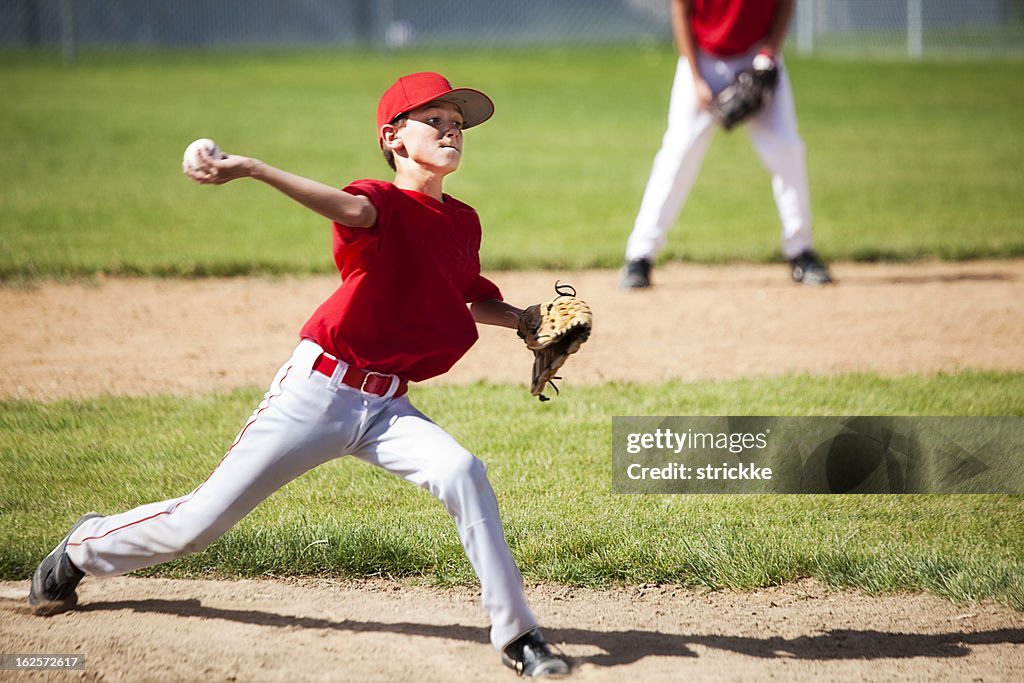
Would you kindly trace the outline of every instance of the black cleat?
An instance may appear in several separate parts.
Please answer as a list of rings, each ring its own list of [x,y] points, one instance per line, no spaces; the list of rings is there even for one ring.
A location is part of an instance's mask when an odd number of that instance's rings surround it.
[[[82,516],[56,547],[42,560],[32,578],[29,601],[37,614],[48,616],[72,609],[77,605],[77,595],[75,589],[85,574],[72,564],[65,551],[66,545],[72,533],[85,522],[100,515],[93,511]]]
[[[620,286],[625,289],[633,289],[646,288],[651,286],[650,273],[651,275],[652,264],[650,260],[646,258],[639,258],[630,260],[626,263]]]
[[[792,277],[795,282],[810,286],[832,284],[833,281],[825,265],[812,250],[805,250],[789,262],[792,268]]]
[[[502,653],[502,661],[505,666],[511,668],[519,675],[529,677],[556,677],[567,676],[570,672],[570,668],[566,661],[557,655],[552,654],[539,630],[534,629],[518,638],[507,646]]]

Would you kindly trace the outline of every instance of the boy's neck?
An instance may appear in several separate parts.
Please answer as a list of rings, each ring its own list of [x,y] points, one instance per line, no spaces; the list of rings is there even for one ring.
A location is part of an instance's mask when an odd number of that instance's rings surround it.
[[[443,184],[444,174],[437,174],[421,167],[417,167],[413,169],[407,169],[400,166],[396,174],[393,184],[400,189],[413,191],[430,196],[440,202],[443,201]]]

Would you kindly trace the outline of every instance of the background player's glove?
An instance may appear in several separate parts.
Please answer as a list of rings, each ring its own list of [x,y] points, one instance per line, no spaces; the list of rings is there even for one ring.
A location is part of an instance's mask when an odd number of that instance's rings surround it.
[[[778,69],[774,58],[765,53],[760,53],[753,59],[753,69],[737,74],[735,79],[714,97],[711,109],[713,115],[724,129],[729,130],[759,111],[770,99],[778,79]]]
[[[558,392],[552,380],[559,379],[555,374],[567,360],[568,356],[576,352],[589,337],[592,326],[592,313],[588,304],[576,297],[576,290],[569,285],[561,285],[556,282],[555,289],[557,296],[546,302],[529,306],[519,317],[517,333],[534,353],[531,387],[531,394],[543,401],[550,400],[542,393],[548,383]]]

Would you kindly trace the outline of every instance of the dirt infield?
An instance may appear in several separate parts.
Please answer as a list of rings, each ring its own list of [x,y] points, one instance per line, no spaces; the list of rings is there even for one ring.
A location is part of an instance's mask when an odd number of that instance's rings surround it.
[[[4,651],[85,655],[84,680],[125,681],[166,680],[243,681],[513,681],[515,674],[503,668],[490,645],[478,595],[470,589],[440,590],[384,582],[266,581],[217,582],[119,578],[83,582],[80,610],[48,618],[31,616],[24,598],[28,583],[0,583],[0,639]],[[548,639],[570,658],[577,681],[899,680],[1018,681],[1024,676],[1024,623],[1019,613],[991,605],[956,606],[925,595],[875,597],[826,590],[810,580],[799,583],[746,595],[727,592],[698,593],[669,586],[645,586],[604,592],[548,586],[528,587],[529,598],[547,626]],[[50,676],[62,680],[76,675],[62,672]],[[29,676],[8,673],[13,681]]]
[[[1024,370],[1024,260],[902,265],[837,264],[833,269],[841,285],[821,290],[790,284],[782,266],[669,266],[655,270],[655,288],[642,292],[619,291],[615,272],[593,271],[560,273],[595,309],[595,332],[585,351],[566,368],[566,385],[622,380],[641,382],[763,376],[799,372],[825,374],[872,370],[885,375],[979,369]],[[240,386],[266,386],[297,341],[297,331],[314,308],[338,285],[335,276],[302,279],[156,280],[117,279],[74,285],[45,284],[32,288],[0,287],[0,362],[6,371],[0,398],[56,399],[104,394],[203,393]],[[506,330],[483,328],[480,342],[441,382],[467,383],[482,379],[503,383],[524,383],[530,358],[518,340]],[[508,300],[521,306],[551,296],[555,273],[494,273]]]
[[[619,291],[614,272],[596,271],[558,274],[595,307],[595,337],[566,370],[566,386],[617,380],[641,382],[860,371],[892,375],[982,369],[1023,370],[1024,362],[1024,260],[904,265],[836,265],[840,286],[817,290],[791,285],[780,266],[669,266],[655,271],[656,288],[643,292]],[[83,654],[84,673],[0,673],[0,679],[306,681],[514,681],[487,643],[486,619],[474,589],[441,590],[383,581],[180,581],[122,578],[83,582],[80,610],[50,618],[33,617],[26,604],[27,582],[0,582],[0,653]],[[958,606],[928,595],[871,596],[828,590],[811,580],[755,593],[697,592],[670,586],[640,586],[599,592],[538,584],[527,591],[550,637],[573,661],[576,681],[763,680],[1024,680],[1024,614],[992,604]],[[266,384],[289,353],[304,317],[337,285],[334,278],[175,281],[114,279],[88,283],[0,287],[0,358],[7,375],[0,398],[58,399],[109,394],[194,393]],[[530,360],[513,334],[483,329],[481,341],[443,382],[523,382]],[[555,276],[549,273],[498,273],[493,276],[514,304],[548,297]]]

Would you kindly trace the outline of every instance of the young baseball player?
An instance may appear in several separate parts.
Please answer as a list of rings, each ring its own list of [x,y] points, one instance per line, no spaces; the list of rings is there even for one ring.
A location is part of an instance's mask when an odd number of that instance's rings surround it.
[[[490,639],[506,666],[528,676],[567,675],[570,667],[547,647],[524,595],[521,576],[505,541],[497,504],[484,464],[411,404],[407,384],[445,373],[477,340],[476,322],[516,329],[521,310],[504,302],[498,288],[480,274],[479,251],[482,230],[475,210],[442,192],[443,179],[460,166],[466,129],[485,122],[494,113],[491,99],[477,90],[453,87],[438,73],[418,73],[399,78],[380,98],[377,114],[378,142],[395,174],[393,182],[359,180],[340,190],[237,154],[216,160],[204,152],[197,170],[183,163],[183,171],[199,184],[221,184],[240,178],[258,179],[333,222],[333,255],[342,283],[303,325],[298,346],[274,378],[268,392],[210,477],[187,495],[107,517],[86,514],[43,561],[32,578],[30,602],[41,611],[59,611],[76,605],[75,587],[84,576],[116,576],[204,549],[273,492],[315,466],[349,453],[429,490],[451,513],[467,555],[481,583],[483,605],[491,615]]]
[[[779,54],[793,9],[794,0],[672,0],[672,24],[679,57],[671,94],[667,129],[655,160],[625,252],[626,264],[621,284],[626,288],[650,287],[652,266],[693,185],[716,128],[710,109],[713,97],[757,59],[761,67],[774,65],[778,74],[776,90],[768,105],[745,124],[758,155],[772,176],[771,184],[782,225],[782,252],[790,264],[794,281],[809,285],[829,284],[831,279],[827,269],[812,249],[810,201],[803,143],[798,133],[792,88]]]

